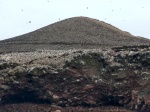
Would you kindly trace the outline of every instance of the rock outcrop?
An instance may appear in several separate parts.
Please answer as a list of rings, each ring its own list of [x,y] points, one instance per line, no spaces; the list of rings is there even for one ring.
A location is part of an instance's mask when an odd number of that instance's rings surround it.
[[[95,107],[95,108],[103,106],[114,106],[123,107],[127,109],[143,112],[150,112],[150,46],[140,47],[118,48],[103,50],[99,49],[85,50],[81,50],[47,51],[40,51],[30,52],[14,53],[0,54],[0,101],[1,105],[12,103],[22,103],[26,102],[42,104],[47,104],[54,105],[62,107]]]

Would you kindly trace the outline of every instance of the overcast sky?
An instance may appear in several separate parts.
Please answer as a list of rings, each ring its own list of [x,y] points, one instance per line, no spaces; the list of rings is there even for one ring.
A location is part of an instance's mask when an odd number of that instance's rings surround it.
[[[15,36],[24,34],[35,30],[53,23],[67,18],[78,16],[84,16],[94,18],[111,24],[121,29],[122,30],[129,32],[134,35],[138,36],[142,36],[150,39],[150,0],[0,0],[0,40],[13,37]]]

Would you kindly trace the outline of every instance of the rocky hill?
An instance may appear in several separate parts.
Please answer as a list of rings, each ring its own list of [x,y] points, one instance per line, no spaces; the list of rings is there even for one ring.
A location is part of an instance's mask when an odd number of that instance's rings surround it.
[[[29,52],[12,53],[0,54],[0,104],[1,102],[0,109],[4,112],[7,110],[7,112],[18,111],[22,109],[34,112],[43,112],[47,111],[54,112],[107,112],[114,110],[113,112],[149,112],[150,110],[150,46],[144,46],[140,47],[123,47],[111,49],[104,50],[100,49],[72,50],[53,50]]]
[[[37,30],[30,33],[9,39],[0,41],[0,112],[150,112],[150,40],[143,38],[134,36],[127,32],[125,32],[109,24],[93,19],[85,17],[76,17],[61,21]]]
[[[7,52],[30,51],[34,51],[43,49],[46,50],[52,50],[79,49],[85,49],[104,48],[108,48],[116,46],[124,46],[137,45],[150,44],[150,40],[142,38],[143,37],[136,37],[127,32],[121,30],[113,26],[102,21],[96,20],[91,18],[83,17],[73,17],[75,18],[70,18],[50,25],[24,35],[1,41],[0,42],[0,52]]]

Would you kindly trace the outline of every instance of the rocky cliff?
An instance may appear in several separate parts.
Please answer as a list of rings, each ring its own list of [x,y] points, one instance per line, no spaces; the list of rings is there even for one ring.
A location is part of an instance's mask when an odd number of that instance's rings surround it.
[[[96,108],[104,106],[115,106],[134,111],[146,112],[150,112],[150,46],[139,46],[135,47],[123,47],[104,50],[100,49],[70,50],[53,50],[29,52],[12,53],[0,54],[0,101],[1,105],[0,108],[4,110],[3,105],[10,104],[28,103],[45,104],[58,106],[66,108],[71,107],[89,107]]]

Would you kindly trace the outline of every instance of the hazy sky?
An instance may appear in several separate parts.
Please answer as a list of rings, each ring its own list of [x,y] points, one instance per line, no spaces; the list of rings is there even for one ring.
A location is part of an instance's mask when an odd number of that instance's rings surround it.
[[[121,29],[129,32],[134,35],[138,36],[142,36],[150,39],[150,0],[0,0],[0,40],[12,37],[30,32],[45,26],[64,19],[77,16],[84,16],[94,18],[111,24]]]

